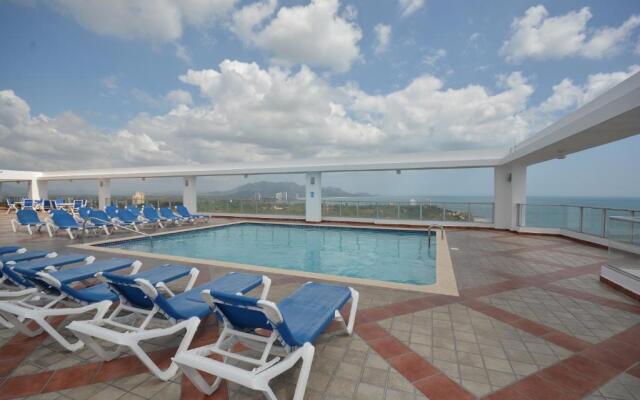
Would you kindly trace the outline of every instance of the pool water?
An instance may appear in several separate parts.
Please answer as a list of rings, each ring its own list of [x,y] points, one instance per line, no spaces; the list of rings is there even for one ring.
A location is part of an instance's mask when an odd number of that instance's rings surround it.
[[[139,239],[113,243],[104,245],[128,250],[246,264],[317,273],[411,284],[426,285],[435,283],[436,238],[433,232],[430,242],[426,232],[361,228],[327,227],[275,224],[242,223],[159,236],[152,239]]]

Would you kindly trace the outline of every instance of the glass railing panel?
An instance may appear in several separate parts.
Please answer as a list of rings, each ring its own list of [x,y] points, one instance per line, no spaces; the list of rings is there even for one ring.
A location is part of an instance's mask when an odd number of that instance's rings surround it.
[[[421,209],[420,211],[421,206],[418,204],[414,204],[408,203],[410,204],[400,204],[400,210],[399,219],[415,220],[419,220],[421,215]]]
[[[432,221],[443,221],[443,214],[444,204],[436,203],[423,203],[422,208],[422,219]]]
[[[322,214],[323,216],[332,217],[339,217],[340,215],[339,211],[340,209],[340,202],[326,201],[322,203]]]
[[[357,218],[376,218],[377,212],[377,204],[373,202],[357,202]]]
[[[588,207],[583,207],[582,233],[588,234],[590,235],[604,237],[605,235],[605,223],[606,213],[605,209]]]
[[[378,214],[377,218],[384,219],[398,219],[398,215],[399,205],[396,203],[390,202],[388,203],[378,203]]]
[[[494,207],[493,203],[470,203],[469,208],[469,222],[484,223],[493,223],[494,215]]]
[[[528,204],[525,205],[524,220],[524,226],[530,227],[549,228],[564,228],[566,225],[567,216],[566,211],[567,213],[566,207],[561,205],[540,205]]]

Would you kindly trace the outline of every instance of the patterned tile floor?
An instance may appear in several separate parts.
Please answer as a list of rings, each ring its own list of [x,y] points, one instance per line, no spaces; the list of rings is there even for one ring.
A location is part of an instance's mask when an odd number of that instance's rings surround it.
[[[355,333],[351,337],[329,336],[318,341],[306,396],[307,399],[502,399],[576,399],[639,400],[640,393],[640,304],[599,282],[598,271],[607,256],[607,251],[558,237],[519,235],[502,231],[450,229],[448,236],[460,297],[444,296],[360,286],[361,298]],[[110,362],[102,362],[86,349],[70,355],[46,335],[28,339],[8,329],[0,329],[0,400],[14,398],[74,400],[99,399],[206,399],[180,373],[167,383],[156,379],[130,353]],[[9,229],[9,217],[2,215],[0,219],[0,245],[19,243],[25,246],[63,251],[72,241],[61,235],[53,239],[41,234],[31,238],[23,232],[15,234]],[[294,290],[305,279],[271,274],[274,283],[269,297],[276,301]],[[210,399],[261,399],[263,395],[226,382]],[[145,344],[159,362],[167,365],[180,338],[170,338]],[[291,398],[299,369],[294,368],[271,383],[279,399]],[[213,342],[218,332],[214,322],[207,319],[195,341],[200,344]],[[200,281],[207,281],[223,273],[221,269],[199,267],[201,271]],[[158,265],[160,261],[143,259],[144,269]],[[60,321],[62,327],[70,321]]]

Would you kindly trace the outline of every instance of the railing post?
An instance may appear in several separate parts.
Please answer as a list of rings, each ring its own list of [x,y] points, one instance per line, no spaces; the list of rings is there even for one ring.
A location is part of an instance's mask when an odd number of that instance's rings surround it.
[[[419,220],[422,220],[423,218],[423,205],[421,202],[419,205]]]
[[[584,211],[584,207],[580,205],[579,225],[579,232],[582,233],[583,233],[583,223]]]
[[[376,218],[377,219],[379,219],[379,211],[378,202],[373,203],[375,204],[376,214],[375,212]]]
[[[467,205],[468,215],[467,220],[468,222],[472,222],[471,211],[471,203],[468,203]]]
[[[339,207],[339,215],[337,216],[342,217],[342,201],[339,201],[338,205]]]
[[[359,201],[356,201],[356,218],[359,218]]]
[[[442,221],[444,222],[446,219],[446,205],[443,205],[442,210]]]
[[[400,206],[401,208],[400,202],[398,202],[397,207],[397,218],[399,221],[400,217],[400,212],[401,214]]]
[[[606,236],[606,223],[607,209],[605,208],[602,209],[603,213],[603,220],[602,233],[602,237],[605,238]]]
[[[240,200],[240,210],[242,214],[244,211],[244,201],[242,200]]]

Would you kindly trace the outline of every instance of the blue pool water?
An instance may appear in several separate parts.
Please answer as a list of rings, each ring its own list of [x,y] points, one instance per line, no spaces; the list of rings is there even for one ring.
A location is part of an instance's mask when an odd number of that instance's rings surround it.
[[[111,243],[106,246],[136,251],[255,265],[342,276],[424,285],[435,283],[436,240],[434,235],[429,246],[426,232],[350,228],[316,227],[289,225],[244,223],[161,236],[152,240],[142,239]]]

